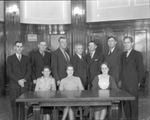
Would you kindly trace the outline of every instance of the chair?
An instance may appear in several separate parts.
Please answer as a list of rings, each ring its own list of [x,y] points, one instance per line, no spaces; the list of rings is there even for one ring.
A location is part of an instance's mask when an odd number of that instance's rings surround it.
[[[148,71],[145,71],[145,75],[139,86],[139,92],[142,92],[145,97],[147,95],[148,87]]]
[[[75,119],[78,118],[81,120],[82,120],[83,114],[83,107],[79,106],[77,106],[75,111],[73,112],[75,112],[74,115]],[[58,117],[62,117],[63,113],[63,111],[64,107],[58,107],[60,108],[56,108],[56,111],[59,113],[55,113],[53,114],[57,114]]]

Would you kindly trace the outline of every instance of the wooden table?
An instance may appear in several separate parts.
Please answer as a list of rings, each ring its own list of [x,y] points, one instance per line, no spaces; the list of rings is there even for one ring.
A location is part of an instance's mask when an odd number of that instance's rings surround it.
[[[16,102],[32,103],[33,107],[33,112],[34,120],[40,120],[40,110],[41,106],[52,106],[56,107],[63,106],[111,106],[113,102],[120,101],[133,100],[135,99],[133,96],[126,92],[122,90],[104,90],[94,91],[84,90],[82,91],[44,91],[46,92],[38,91],[39,92],[32,91],[26,92],[16,99]]]

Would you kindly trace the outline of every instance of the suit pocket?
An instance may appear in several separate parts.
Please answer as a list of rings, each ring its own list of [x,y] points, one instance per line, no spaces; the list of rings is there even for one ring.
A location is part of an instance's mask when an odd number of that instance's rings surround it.
[[[100,59],[94,59],[94,61],[98,61]]]

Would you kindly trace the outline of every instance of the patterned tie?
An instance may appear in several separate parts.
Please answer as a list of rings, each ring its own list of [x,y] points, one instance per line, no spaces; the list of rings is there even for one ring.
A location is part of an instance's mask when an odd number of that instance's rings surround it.
[[[65,58],[67,62],[70,62],[70,59],[67,53],[67,52],[64,51]]]

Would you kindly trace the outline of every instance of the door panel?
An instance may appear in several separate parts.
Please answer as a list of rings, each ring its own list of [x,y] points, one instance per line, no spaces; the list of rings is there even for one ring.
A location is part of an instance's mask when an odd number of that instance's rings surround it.
[[[4,45],[5,47],[4,40],[4,31],[3,24],[4,23],[0,22],[0,95],[4,90],[5,80],[4,82],[5,78],[5,56],[4,58],[5,54],[5,49]]]

